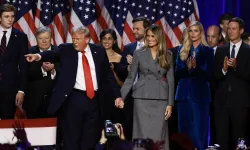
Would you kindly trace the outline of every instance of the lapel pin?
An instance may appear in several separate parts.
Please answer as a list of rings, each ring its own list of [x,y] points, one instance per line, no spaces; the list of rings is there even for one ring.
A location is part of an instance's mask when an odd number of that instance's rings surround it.
[[[14,36],[17,37],[17,35]]]
[[[96,54],[96,51],[93,52]]]

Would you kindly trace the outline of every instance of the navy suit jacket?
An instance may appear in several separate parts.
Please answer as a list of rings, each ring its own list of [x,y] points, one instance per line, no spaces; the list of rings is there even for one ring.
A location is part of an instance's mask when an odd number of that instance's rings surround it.
[[[230,44],[228,43],[222,46],[217,48],[216,55],[215,54],[214,72],[214,76],[218,84],[216,90],[214,100],[214,106],[221,107],[221,106],[228,107],[250,107],[250,92],[249,94],[250,88],[250,46],[242,42],[238,53],[236,59],[237,65],[235,69],[229,68],[225,76],[222,72],[223,64],[223,62],[226,55],[229,59],[230,57]]]
[[[53,63],[55,64],[56,76],[54,80],[53,81],[50,77],[50,73],[49,75],[44,77],[41,69],[42,65],[42,62],[33,62],[28,64],[27,74],[28,78],[26,88],[26,92],[25,99],[23,104],[23,108],[28,112],[26,113],[34,112],[38,111],[40,106],[46,103],[46,107],[48,102],[49,97],[50,97],[55,85],[57,76],[59,75],[59,67],[60,67],[59,63]],[[30,48],[29,49],[28,53],[33,54],[40,53],[40,50],[38,46],[34,46]],[[56,48],[55,46],[51,45],[51,50],[55,50]]]
[[[73,44],[62,44],[56,50],[52,51],[48,51],[41,53],[42,59],[41,61],[50,62],[56,61],[60,61],[60,74],[57,80],[56,86],[52,96],[48,110],[49,113],[53,114],[58,111],[58,110],[73,90],[76,80],[77,71],[78,63],[78,51],[74,50]],[[93,44],[89,44],[90,49],[92,54],[95,65],[98,88],[98,92],[100,96],[106,84],[112,84],[113,89],[111,90],[116,98],[121,97],[120,90],[116,82],[111,69],[109,63],[106,51],[103,47]],[[99,101],[101,106],[101,110],[103,110],[102,107],[104,107],[105,97],[99,97]]]
[[[0,56],[0,89],[6,91],[6,94],[11,93],[16,95],[16,94],[18,90],[23,91],[25,92],[25,88],[27,79],[27,62],[24,56],[25,55],[27,54],[28,50],[28,40],[27,35],[20,31],[14,28],[12,28],[12,29],[9,41],[7,47],[6,51],[5,51],[3,56]],[[15,100],[14,98],[13,101]]]
[[[196,49],[196,68],[189,71],[188,70],[186,63],[186,61],[182,61],[180,58],[180,51],[182,47],[181,45],[179,48],[178,53],[176,61],[176,65],[175,74],[179,80],[176,91],[176,94],[175,99],[179,101],[184,101],[190,99],[196,102],[210,102],[211,100],[209,81],[211,80],[212,76],[213,65],[214,57],[213,49],[205,46],[199,45]],[[191,56],[190,52],[189,54],[189,58]]]
[[[128,71],[127,68],[129,64],[127,62],[126,56],[129,55],[133,56],[135,50],[137,45],[137,42],[132,42],[134,43],[131,43],[127,45],[125,45],[122,53],[122,57],[120,63],[119,63],[117,68],[115,68],[115,71],[123,82],[125,81],[128,75]]]

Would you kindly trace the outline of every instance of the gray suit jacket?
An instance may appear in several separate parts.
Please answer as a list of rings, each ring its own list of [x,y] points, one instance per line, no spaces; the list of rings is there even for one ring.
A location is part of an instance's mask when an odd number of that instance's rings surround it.
[[[164,100],[168,100],[168,105],[174,105],[174,78],[173,63],[172,61],[171,66],[168,70],[160,67],[160,65],[154,60],[153,59],[149,49],[145,49],[143,50],[141,49],[134,52],[133,61],[130,72],[129,72],[128,76],[121,89],[122,98],[125,100],[128,94],[132,87],[132,96],[136,99],[147,99]],[[136,76],[138,72],[138,80],[134,86],[133,85]],[[172,60],[172,55],[171,58]]]

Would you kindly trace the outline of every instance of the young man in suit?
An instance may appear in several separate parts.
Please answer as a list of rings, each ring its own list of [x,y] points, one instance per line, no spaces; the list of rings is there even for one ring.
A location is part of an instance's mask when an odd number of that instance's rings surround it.
[[[148,19],[144,17],[140,17],[133,19],[132,24],[133,22],[133,35],[136,41],[124,46],[123,53],[122,51],[122,56],[120,64],[121,67],[119,67],[121,70],[117,72],[120,72],[121,80],[124,81],[126,80],[128,73],[129,70],[132,63],[133,54],[135,50],[140,48],[144,46],[144,37],[146,29],[147,28],[151,25],[151,21]]]
[[[219,41],[220,44],[224,44],[228,42],[227,31],[229,20],[231,20],[234,16],[232,14],[228,13],[225,13],[221,15],[219,21],[219,25],[221,29],[221,35]]]
[[[241,35],[244,31],[244,21],[237,17],[230,20],[228,26],[228,35],[230,42],[218,48],[215,57],[214,75],[218,85],[216,89],[214,100],[214,109],[215,123],[217,143],[220,145],[220,149],[224,150],[228,150],[230,148],[235,149],[237,144],[238,138],[245,138],[247,129],[247,121],[249,116],[250,98],[250,93],[249,95],[250,87],[250,46],[242,42]],[[229,141],[233,145],[228,145]]]
[[[49,102],[50,97],[52,93],[53,89],[55,85],[56,77],[59,72],[59,63],[45,62],[35,62],[28,64],[28,78],[26,92],[25,100],[23,106],[26,112],[27,118],[42,118],[51,117],[51,116],[47,114],[47,110]],[[45,26],[43,27],[38,28],[35,34],[37,45],[30,48],[29,49],[29,53],[32,54],[39,53],[45,51],[55,50],[57,48],[51,44],[52,33],[50,29],[51,28],[49,28]]]
[[[28,42],[27,35],[20,31],[12,27],[15,18],[14,16],[16,9],[13,5],[7,4],[3,4],[0,8],[0,38],[1,42],[0,51],[0,119],[14,119],[15,109],[16,111],[16,106],[20,106],[23,102],[24,98],[25,87],[27,74],[27,63],[24,56],[27,52],[28,48]]]
[[[121,94],[110,67],[107,55],[106,54],[106,50],[100,46],[89,43],[90,39],[90,33],[88,29],[82,26],[72,28],[72,36],[73,44],[63,44],[59,46],[59,48],[54,51],[47,51],[37,54],[30,54],[26,55],[28,62],[37,61],[49,62],[60,61],[60,72],[51,100],[48,110],[49,113],[53,114],[57,112],[59,113],[61,119],[62,137],[64,144],[64,150],[85,150],[94,149],[96,143],[97,143],[101,133],[100,122],[100,117],[105,101],[105,97],[100,97],[99,94],[101,95],[106,84],[111,84],[113,88],[111,89],[116,98],[113,104],[122,109],[124,104],[121,98]]]

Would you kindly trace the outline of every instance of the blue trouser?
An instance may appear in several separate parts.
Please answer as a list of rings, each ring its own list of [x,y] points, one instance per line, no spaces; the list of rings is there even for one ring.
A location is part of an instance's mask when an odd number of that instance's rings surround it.
[[[208,131],[209,111],[209,103],[198,103],[191,100],[187,100],[189,101],[179,101],[178,104],[178,126],[179,132],[184,134],[190,137],[193,143],[194,147],[199,149],[200,150],[204,150],[207,148],[208,135]]]

